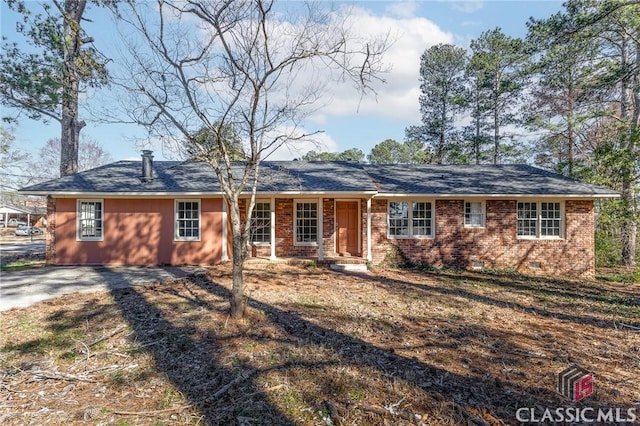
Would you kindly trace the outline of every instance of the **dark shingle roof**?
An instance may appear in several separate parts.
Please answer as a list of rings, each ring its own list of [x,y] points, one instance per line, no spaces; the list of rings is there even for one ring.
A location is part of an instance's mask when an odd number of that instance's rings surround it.
[[[120,161],[69,176],[33,185],[20,190],[26,193],[115,193],[119,194],[182,193],[221,193],[221,187],[213,170],[207,163],[193,162],[157,161],[153,163],[153,173],[154,179],[150,182],[141,182],[141,161]],[[351,162],[266,161],[261,163],[258,192],[376,192],[375,186],[361,165]],[[234,176],[240,177],[242,173],[242,164],[236,164],[233,168]]]
[[[266,161],[261,163],[258,193],[310,193],[325,192],[397,194],[433,196],[499,196],[504,195],[614,197],[619,194],[611,190],[579,182],[554,173],[526,165],[368,165],[344,161],[313,162],[301,161]],[[120,161],[76,174],[23,188],[20,192],[42,194],[164,194],[221,194],[220,185],[211,167],[205,163],[165,161],[157,161],[153,163],[154,179],[150,182],[141,182],[141,161]],[[241,176],[242,163],[233,166],[234,175]]]
[[[608,189],[584,183],[547,171],[527,165],[367,165],[366,169],[378,187],[379,194],[395,194],[450,195],[514,195],[579,196],[598,197],[617,196],[616,192]]]

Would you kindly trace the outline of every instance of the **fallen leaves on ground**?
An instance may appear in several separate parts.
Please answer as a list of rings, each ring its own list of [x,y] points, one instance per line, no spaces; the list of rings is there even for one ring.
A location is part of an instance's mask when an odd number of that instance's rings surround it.
[[[231,281],[230,267],[221,266],[181,279],[106,292],[71,295],[0,314],[0,423],[9,425],[38,424],[84,424],[339,425],[496,425],[517,423],[516,410],[524,406],[539,409],[562,406],[631,407],[640,403],[640,284],[548,280],[505,274],[379,270],[365,274],[338,273],[327,269],[276,265],[253,266],[244,273],[248,303],[245,318],[234,322],[228,315]],[[556,392],[557,373],[576,363],[595,375],[595,394],[575,404]]]

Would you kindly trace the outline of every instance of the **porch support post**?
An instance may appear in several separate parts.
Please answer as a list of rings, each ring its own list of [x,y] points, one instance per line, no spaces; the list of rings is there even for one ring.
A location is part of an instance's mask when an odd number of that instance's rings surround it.
[[[323,261],[324,257],[323,250],[323,199],[321,196],[318,200],[318,227],[317,225],[318,233],[318,261]]]
[[[275,200],[274,196],[270,200],[270,260],[275,262],[276,258],[276,237],[275,235],[276,227]]]
[[[228,243],[227,245],[228,230],[227,203],[225,198],[223,196],[222,201],[222,244],[221,261],[229,261],[228,252]]]
[[[367,249],[367,255],[366,257],[367,261],[371,262],[372,260],[372,249],[371,245],[372,241],[371,236],[371,198],[367,198],[367,227],[366,231]]]

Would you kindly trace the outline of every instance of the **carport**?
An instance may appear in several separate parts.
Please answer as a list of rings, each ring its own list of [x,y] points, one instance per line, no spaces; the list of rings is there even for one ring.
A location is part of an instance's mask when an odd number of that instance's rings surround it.
[[[30,224],[31,212],[28,210],[13,206],[2,205],[0,208],[0,214],[2,214],[4,221],[3,221],[5,229],[8,225],[9,215],[22,216],[27,216],[27,224]]]

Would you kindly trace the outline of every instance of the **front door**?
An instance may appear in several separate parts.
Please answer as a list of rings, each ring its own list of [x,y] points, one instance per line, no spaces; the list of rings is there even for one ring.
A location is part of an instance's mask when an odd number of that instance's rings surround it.
[[[337,231],[336,252],[342,255],[356,255],[360,253],[358,242],[359,227],[358,226],[358,202],[354,201],[350,202],[336,202],[336,223]]]

